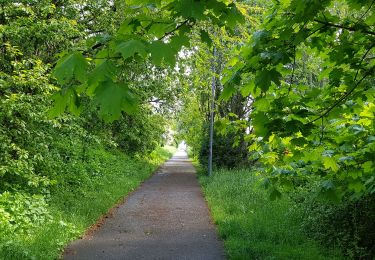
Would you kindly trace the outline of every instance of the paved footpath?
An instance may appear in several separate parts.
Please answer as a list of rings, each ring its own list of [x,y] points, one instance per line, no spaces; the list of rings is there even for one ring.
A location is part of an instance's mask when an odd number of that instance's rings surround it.
[[[97,259],[196,259],[206,260],[213,259],[226,259],[222,244],[217,237],[215,227],[211,222],[208,209],[197,180],[194,168],[187,158],[186,153],[179,151],[161,167],[161,169],[142,185],[136,192],[132,193],[122,205],[103,224],[94,234],[73,242],[66,248],[63,258],[68,259],[90,260]]]

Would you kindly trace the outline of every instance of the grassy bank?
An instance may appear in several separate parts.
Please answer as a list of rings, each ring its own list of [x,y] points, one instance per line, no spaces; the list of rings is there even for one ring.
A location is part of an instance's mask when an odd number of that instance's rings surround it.
[[[8,211],[13,212],[15,216],[8,216],[24,227],[30,221],[30,228],[23,228],[22,232],[11,230],[0,230],[0,259],[57,259],[68,242],[79,237],[93,224],[114,205],[130,192],[137,188],[160,164],[172,155],[173,148],[159,148],[148,156],[135,158],[131,158],[116,150],[109,151],[104,149],[89,149],[88,156],[93,159],[82,165],[77,165],[76,168],[85,167],[91,169],[90,176],[73,175],[69,176],[61,176],[61,179],[51,191],[49,195],[31,197],[26,199],[18,198],[14,203],[8,202]],[[17,206],[20,213],[26,215],[22,217],[17,214]],[[0,201],[7,199],[4,194]]]
[[[328,251],[315,242],[308,239],[300,227],[302,213],[296,204],[285,196],[281,199],[273,201],[269,200],[268,195],[263,187],[261,186],[260,179],[255,173],[248,170],[216,170],[212,177],[200,176],[200,182],[212,213],[213,218],[218,228],[219,235],[224,241],[227,254],[230,259],[341,259],[339,252]]]

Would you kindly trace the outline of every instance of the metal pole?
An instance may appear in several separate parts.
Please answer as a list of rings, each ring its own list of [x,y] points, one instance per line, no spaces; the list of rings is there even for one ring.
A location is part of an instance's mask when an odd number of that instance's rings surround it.
[[[209,153],[208,172],[208,176],[212,176],[212,172],[213,144],[214,117],[215,101],[215,83],[216,77],[215,72],[216,48],[214,45],[213,50],[213,59],[211,67],[213,72],[211,88],[211,95],[212,93],[211,102],[210,121],[210,126]]]

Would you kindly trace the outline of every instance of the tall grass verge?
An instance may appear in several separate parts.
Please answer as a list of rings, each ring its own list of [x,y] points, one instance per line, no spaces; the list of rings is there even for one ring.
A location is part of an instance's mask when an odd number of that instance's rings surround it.
[[[256,173],[248,170],[228,170],[220,169],[215,171],[210,178],[201,174],[199,178],[207,201],[211,210],[214,221],[218,228],[219,235],[223,239],[229,259],[342,259],[338,250],[330,251],[325,249],[316,242],[308,239],[301,228],[301,219],[302,213],[295,202],[289,199],[285,196],[275,201],[271,201],[259,178]]]

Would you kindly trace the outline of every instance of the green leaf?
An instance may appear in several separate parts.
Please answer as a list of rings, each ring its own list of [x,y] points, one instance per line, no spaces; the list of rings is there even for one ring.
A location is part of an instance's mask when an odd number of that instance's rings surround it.
[[[86,79],[86,73],[87,67],[88,65],[86,60],[80,52],[75,52],[71,54],[64,57],[58,61],[56,66],[53,72],[53,75],[61,85],[65,84],[72,80],[74,78],[78,80],[82,83],[84,83]]]
[[[253,80],[251,81],[246,84],[242,86],[241,85],[240,92],[243,97],[246,97],[250,95],[251,93],[253,97],[256,97],[257,95],[257,93],[255,93],[255,84]]]
[[[89,74],[87,94],[89,95],[93,95],[97,86],[100,84],[98,83],[109,80],[114,80],[117,74],[118,70],[117,68],[111,60],[110,60],[105,59],[101,64],[97,65],[93,71]]]
[[[201,29],[200,34],[201,41],[205,43],[210,47],[212,46],[212,40],[207,32],[203,30],[202,31]]]
[[[149,49],[151,53],[151,58],[154,64],[158,66],[160,66],[161,65],[163,60],[168,64],[171,66],[174,66],[176,62],[176,57],[175,59],[176,52],[170,45],[165,43],[161,41],[155,41],[150,44]]]
[[[326,169],[330,169],[335,172],[337,172],[339,168],[339,167],[336,162],[336,160],[332,157],[326,156],[324,157],[323,158],[323,164],[325,168]]]
[[[267,92],[271,84],[271,82],[273,82],[277,85],[280,85],[280,79],[282,75],[275,69],[270,69],[272,70],[263,70],[257,73],[255,80],[255,84],[259,87],[260,87],[263,92]]]
[[[118,30],[118,34],[123,35],[129,35],[133,33],[134,27],[132,23],[131,25],[132,20],[130,19],[128,19],[124,21],[120,26]]]
[[[343,69],[341,68],[333,68],[331,72],[329,74],[329,80],[331,85],[336,87],[340,85],[342,76],[343,76]]]
[[[185,18],[189,18],[201,20],[205,19],[206,17],[204,14],[205,8],[204,1],[188,0],[179,0],[174,2],[173,2],[169,5],[174,9],[176,16],[181,16]]]
[[[179,51],[182,47],[183,46],[189,47],[190,45],[190,38],[184,34],[179,34],[181,35],[176,35],[171,38],[171,40],[170,44],[172,48],[176,51]]]
[[[322,188],[324,188],[325,190],[334,189],[335,189],[335,185],[332,180],[324,180],[324,182],[323,180],[321,184]]]
[[[105,81],[100,83],[95,92],[94,101],[99,107],[99,113],[104,120],[108,122],[112,122],[120,117],[122,111],[130,114],[136,112],[136,100],[126,85],[114,83],[113,81]]]
[[[319,194],[319,197],[323,199],[328,200],[333,202],[338,203],[341,201],[342,194],[341,194],[337,191],[338,190],[334,188],[331,188],[327,189],[322,189]]]
[[[121,53],[121,54],[125,60],[126,59],[133,56],[137,53],[143,57],[146,57],[147,53],[145,50],[145,46],[141,41],[132,39],[128,41],[120,43],[116,48],[116,52]]]
[[[175,24],[173,23],[166,24],[164,23],[153,23],[148,31],[151,35],[153,35],[158,38],[162,37],[167,32],[172,30],[175,26]]]
[[[348,187],[349,189],[354,191],[354,192],[358,193],[365,190],[365,187],[361,181],[357,180],[352,180],[354,181],[349,182]]]
[[[264,137],[268,134],[269,130],[267,126],[267,123],[269,123],[269,120],[265,113],[261,112],[257,112],[259,113],[254,113],[252,116],[252,124],[255,130],[255,134],[258,136],[260,136]]]
[[[371,161],[366,161],[366,162],[361,165],[363,166],[361,166],[363,170],[365,173],[369,173],[372,172],[373,168],[373,164],[375,164]]]
[[[230,84],[230,85],[225,86],[219,98],[219,100],[223,100],[228,101],[230,98],[231,97],[237,92],[237,90],[234,86]]]
[[[230,3],[232,4],[229,4],[227,9],[226,12],[222,14],[221,19],[224,20],[229,28],[230,29],[234,29],[237,25],[245,22],[245,18],[244,17],[240,11],[234,3]]]
[[[270,102],[265,98],[260,98],[256,99],[256,100],[253,105],[258,111],[262,111],[264,112],[268,111],[268,110],[270,106]]]
[[[352,170],[350,170],[347,172],[347,176],[351,176],[349,177],[354,180],[359,178],[362,177],[363,174],[361,173],[363,172],[356,169]]]
[[[270,200],[274,201],[275,200],[279,198],[281,198],[282,194],[275,188],[272,188],[271,192],[270,193]]]
[[[371,26],[373,26],[375,23],[375,12],[372,12],[372,14],[366,18],[365,23]]]
[[[280,180],[280,184],[285,190],[289,190],[288,191],[293,189],[294,187],[294,186],[293,182],[289,179],[285,178],[281,178]]]
[[[49,118],[53,118],[58,116],[64,113],[66,109],[75,115],[79,115],[81,111],[81,107],[76,91],[72,88],[67,88],[69,89],[64,89],[59,92],[55,93],[52,97],[53,101],[53,107],[48,110],[47,114]]]
[[[303,154],[304,154],[304,160],[313,162],[311,161],[321,160],[322,158],[322,153],[324,149],[323,147],[315,147],[312,149],[306,149]]]

